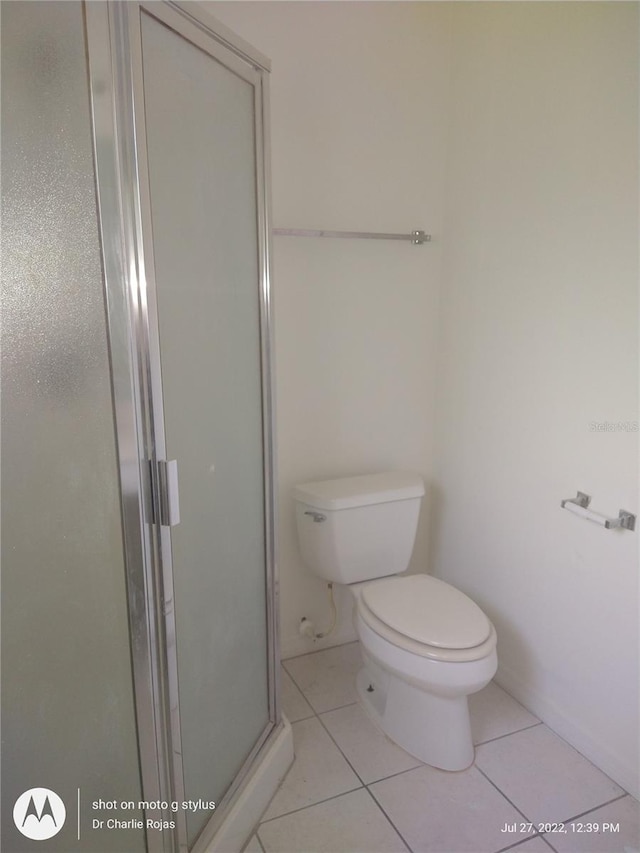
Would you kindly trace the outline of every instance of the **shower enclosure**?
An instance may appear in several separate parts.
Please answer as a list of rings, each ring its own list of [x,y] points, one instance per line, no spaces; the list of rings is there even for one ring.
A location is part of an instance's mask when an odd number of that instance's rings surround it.
[[[47,850],[154,851],[224,849],[239,849],[292,758],[290,735],[278,709],[268,209],[268,60],[188,2],[2,3],[3,335],[3,709],[6,740],[3,780],[6,850],[31,850],[28,831],[53,831]],[[67,807],[63,827],[52,826],[41,793],[24,819],[11,810],[21,794],[34,788],[55,791]],[[253,783],[254,802],[238,810]]]

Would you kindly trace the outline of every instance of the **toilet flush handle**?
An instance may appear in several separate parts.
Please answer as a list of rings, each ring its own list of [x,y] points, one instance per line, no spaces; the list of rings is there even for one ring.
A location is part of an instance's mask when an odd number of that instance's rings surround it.
[[[314,522],[318,523],[326,521],[326,515],[318,512],[312,511],[305,511],[303,515],[311,516]]]

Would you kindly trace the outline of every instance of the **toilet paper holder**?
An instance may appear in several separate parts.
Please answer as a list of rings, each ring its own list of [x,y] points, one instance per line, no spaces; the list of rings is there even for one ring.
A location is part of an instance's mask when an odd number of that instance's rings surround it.
[[[562,500],[561,507],[569,510],[575,514],[601,525],[608,529],[622,528],[634,531],[636,522],[636,515],[621,509],[617,518],[609,518],[588,508],[592,498],[584,492],[578,491],[576,497]]]

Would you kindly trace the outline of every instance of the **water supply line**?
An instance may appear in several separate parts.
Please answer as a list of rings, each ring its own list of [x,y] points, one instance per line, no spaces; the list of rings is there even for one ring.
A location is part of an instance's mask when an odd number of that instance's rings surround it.
[[[328,584],[330,603],[332,611],[332,620],[331,625],[326,631],[322,632],[316,633],[314,623],[306,617],[301,618],[299,628],[299,633],[303,636],[316,640],[328,637],[335,629],[337,622],[337,609],[335,603],[333,589],[333,583],[329,582]]]

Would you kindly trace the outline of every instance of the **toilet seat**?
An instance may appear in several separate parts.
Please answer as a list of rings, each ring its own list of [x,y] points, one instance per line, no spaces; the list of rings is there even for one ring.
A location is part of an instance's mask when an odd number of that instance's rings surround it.
[[[425,574],[385,578],[363,588],[362,598],[369,610],[382,622],[396,631],[422,644],[450,649],[471,648],[480,644],[488,638],[490,631],[490,623],[483,611],[464,593],[443,581]]]
[[[461,662],[477,660],[490,654],[496,645],[495,629],[480,608],[462,592],[440,580],[427,575],[410,575],[383,579],[360,585],[356,595],[358,612],[363,621],[377,634],[397,647],[434,660]]]

